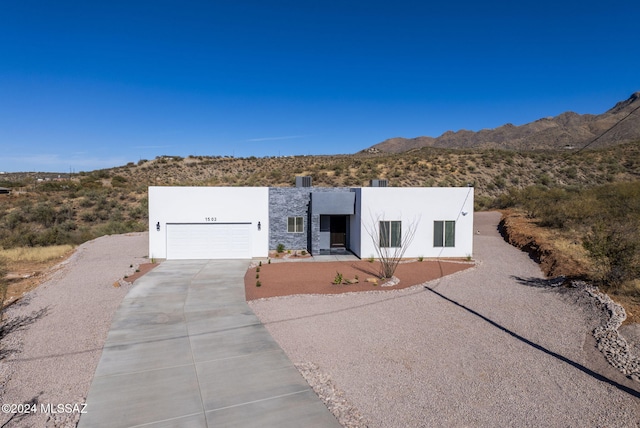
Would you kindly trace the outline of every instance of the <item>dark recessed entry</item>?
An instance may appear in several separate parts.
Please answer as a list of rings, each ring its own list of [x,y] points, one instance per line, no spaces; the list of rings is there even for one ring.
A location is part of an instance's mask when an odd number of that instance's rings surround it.
[[[346,248],[347,242],[346,243],[347,229],[347,216],[333,215],[330,218],[330,248]]]

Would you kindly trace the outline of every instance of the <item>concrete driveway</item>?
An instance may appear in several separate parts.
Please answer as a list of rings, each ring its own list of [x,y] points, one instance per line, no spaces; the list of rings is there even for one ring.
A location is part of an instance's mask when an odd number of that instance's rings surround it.
[[[114,316],[111,328],[87,398],[87,413],[80,418],[80,427],[250,427],[299,427],[339,427],[338,422],[313,391],[245,302],[244,277],[249,261],[227,260],[166,261],[138,281],[125,298]]]

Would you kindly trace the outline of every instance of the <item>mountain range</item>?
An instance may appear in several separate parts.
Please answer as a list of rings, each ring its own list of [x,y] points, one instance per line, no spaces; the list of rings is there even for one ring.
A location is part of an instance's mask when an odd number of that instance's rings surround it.
[[[509,123],[494,129],[484,129],[476,132],[467,130],[448,131],[436,138],[425,136],[413,138],[391,138],[362,151],[370,153],[399,153],[422,147],[429,147],[463,149],[475,148],[482,149],[494,148],[514,150],[547,150],[578,149],[589,145],[593,147],[603,147],[640,140],[640,92],[635,92],[626,100],[618,102],[615,106],[604,113],[596,115],[590,114],[580,114],[569,111],[554,117],[541,118],[533,122],[518,126]]]

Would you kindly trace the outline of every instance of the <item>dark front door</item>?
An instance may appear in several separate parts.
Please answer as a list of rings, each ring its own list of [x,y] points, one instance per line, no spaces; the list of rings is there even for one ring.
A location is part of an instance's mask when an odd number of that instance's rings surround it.
[[[333,248],[339,247],[346,248],[346,234],[347,230],[346,221],[346,216],[331,216],[330,221],[330,246]]]

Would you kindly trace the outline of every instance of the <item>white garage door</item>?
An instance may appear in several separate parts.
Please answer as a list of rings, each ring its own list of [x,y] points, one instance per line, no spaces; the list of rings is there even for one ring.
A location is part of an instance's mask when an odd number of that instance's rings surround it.
[[[207,223],[205,224],[167,224],[167,259],[234,259],[251,258],[250,223]]]

